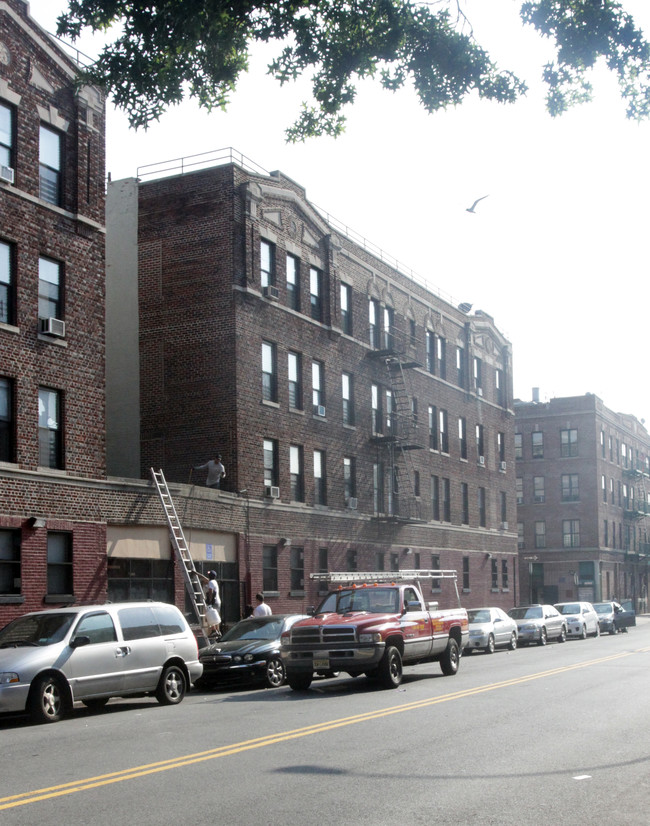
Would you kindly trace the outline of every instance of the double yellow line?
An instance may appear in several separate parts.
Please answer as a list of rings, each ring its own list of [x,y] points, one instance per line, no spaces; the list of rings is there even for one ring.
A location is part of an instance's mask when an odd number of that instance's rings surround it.
[[[283,742],[414,710],[493,691],[627,657],[632,653],[650,652],[648,648],[630,652],[625,652],[580,663],[459,691],[433,698],[412,702],[389,708],[337,719],[301,728],[249,740],[171,759],[36,790],[0,798],[0,811],[76,793],[154,774],[277,744]]]

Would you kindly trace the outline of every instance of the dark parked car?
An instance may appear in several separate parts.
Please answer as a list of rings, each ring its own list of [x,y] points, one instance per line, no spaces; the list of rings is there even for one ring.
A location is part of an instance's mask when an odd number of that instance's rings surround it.
[[[610,601],[594,603],[594,608],[598,616],[600,629],[601,633],[606,633],[615,634],[620,631],[627,632],[627,628],[636,625],[636,618],[631,601],[627,600],[625,608],[616,601]]]
[[[300,619],[305,619],[307,615],[297,614],[289,615],[274,615],[244,619],[231,628],[219,641],[201,650],[200,661],[203,666],[203,674],[196,684],[199,688],[209,688],[228,683],[251,683],[262,682],[269,688],[281,686],[285,681],[285,670],[280,654],[280,643],[281,635]]]

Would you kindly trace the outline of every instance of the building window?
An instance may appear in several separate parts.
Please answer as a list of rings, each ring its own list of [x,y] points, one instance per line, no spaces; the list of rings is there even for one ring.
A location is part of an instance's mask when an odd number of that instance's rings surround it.
[[[545,521],[536,521],[534,524],[534,542],[535,548],[540,549],[546,548],[546,538]]]
[[[523,477],[516,477],[516,501],[517,505],[524,504],[524,496]]]
[[[107,598],[112,602],[118,602],[142,600],[153,600],[174,603],[173,573],[173,559],[148,559],[109,557],[107,563]],[[191,610],[191,606],[186,604],[186,610]]]
[[[561,450],[560,452],[562,457],[573,457],[578,456],[578,438],[576,429],[567,429],[560,432],[561,438]]]
[[[606,457],[606,447],[605,434],[603,430],[601,430],[600,434],[601,455],[604,460]]]
[[[399,571],[399,555],[396,553],[390,553],[390,571],[394,572]]]
[[[329,573],[328,547],[320,547],[318,550],[318,573]],[[326,588],[323,590],[327,590]]]
[[[372,431],[374,435],[381,434],[383,433],[383,423],[382,398],[379,386],[375,384],[372,384],[371,389],[372,424]]]
[[[601,483],[602,497],[602,501],[606,504],[608,500],[607,499],[607,490],[606,477],[605,475],[601,475]]]
[[[62,265],[58,262],[42,256],[39,260],[39,289],[38,306],[39,318],[62,318],[62,302],[61,287]]]
[[[415,319],[411,318],[409,320],[409,341],[411,347],[415,347],[417,343],[416,326]]]
[[[442,336],[435,334],[435,350],[436,370],[439,377],[446,380],[446,341]]]
[[[9,462],[13,462],[15,458],[14,453],[14,416],[13,393],[13,384],[11,380],[0,377],[0,461]]]
[[[354,457],[343,457],[343,464],[344,499],[346,505],[350,505],[350,500],[356,498],[356,465]]]
[[[533,479],[533,483],[534,503],[540,504],[545,502],[545,477],[541,476],[535,476]]]
[[[379,302],[375,299],[369,299],[368,309],[369,327],[369,340],[370,346],[374,349],[379,349],[380,336],[379,321],[379,315],[380,309]]]
[[[39,138],[39,190],[41,199],[55,205],[60,205],[62,201],[62,147],[63,143],[61,133],[41,124]]]
[[[286,277],[287,299],[288,306],[293,310],[300,311],[300,262],[298,258],[287,253],[286,264]]]
[[[493,558],[491,561],[491,588],[494,592],[494,590],[498,590],[498,560]]]
[[[483,364],[481,359],[477,357],[473,357],[473,375],[474,389],[482,396],[483,380]]]
[[[300,354],[289,351],[288,356],[288,389],[289,407],[297,410],[301,410],[303,406],[302,397],[303,399],[302,386],[302,359]]]
[[[316,361],[312,361],[312,394],[313,414],[320,416],[325,416],[325,391],[324,368],[323,363]]]
[[[426,368],[431,374],[435,373],[435,348],[434,333],[428,329],[425,333],[426,361]]]
[[[394,311],[392,307],[384,307],[383,312],[382,335],[382,348],[388,350],[392,350],[394,346]]]
[[[12,168],[15,168],[14,157],[14,132],[15,128],[14,123],[14,112],[13,108],[3,103],[0,103],[0,165]]]
[[[449,441],[448,426],[448,414],[446,410],[439,410],[439,428],[440,450],[443,453],[449,453]]]
[[[357,553],[356,549],[348,549],[346,553],[347,567],[349,571],[356,571],[358,562]]]
[[[0,322],[8,324],[13,324],[15,320],[14,270],[13,261],[14,257],[12,245],[5,242],[0,241]]]
[[[260,280],[262,288],[276,285],[276,258],[275,253],[276,251],[275,244],[263,239],[260,242]]]
[[[385,423],[386,427],[385,429],[387,434],[391,435],[395,435],[397,431],[397,421],[395,415],[395,398],[392,390],[387,389],[385,392],[385,410],[386,416]]]
[[[325,452],[320,450],[315,450],[313,454],[314,490],[314,502],[318,505],[327,505],[326,477]]]
[[[603,531],[604,545],[606,548],[609,544],[609,524],[607,519],[606,518],[603,522]]]
[[[439,477],[436,475],[431,475],[431,506],[432,520],[436,521],[440,521],[440,490]]]
[[[499,405],[504,406],[505,400],[505,396],[504,373],[502,369],[496,367],[495,374],[495,380],[496,400]]]
[[[500,463],[504,463],[506,459],[505,434],[502,432],[497,432],[497,453],[498,459]]]
[[[431,567],[433,571],[440,571],[441,567],[440,556],[436,554],[432,554],[431,559]],[[438,592],[441,590],[440,579],[432,578],[431,581],[431,588],[432,592]]]
[[[450,480],[451,479],[443,477],[441,490],[442,494],[442,511],[443,521],[447,522],[451,522],[451,503]]]
[[[483,464],[485,460],[485,452],[484,429],[484,425],[480,424],[477,424],[475,430],[476,442],[477,454],[479,463]]]
[[[39,463],[40,467],[63,468],[62,453],[61,404],[61,395],[59,391],[46,388],[39,388],[39,420],[38,424],[39,436]]]
[[[563,548],[576,548],[580,547],[580,525],[579,520],[563,520],[562,527],[563,525]]]
[[[434,405],[429,405],[428,410],[429,447],[431,450],[438,450],[438,430],[437,409]]]
[[[277,440],[271,439],[263,439],[264,484],[265,488],[279,485],[279,473],[278,444]]]
[[[290,445],[289,451],[290,479],[290,495],[292,501],[304,502],[304,469],[303,450],[301,446],[294,445]]]
[[[507,529],[506,528],[508,524],[507,505],[507,495],[505,491],[500,491],[500,509],[501,521],[503,529]]]
[[[311,318],[318,321],[322,321],[323,314],[322,299],[322,275],[321,271],[314,267],[310,267],[310,302]]]
[[[561,498],[563,502],[572,502],[579,501],[579,478],[578,474],[563,474],[561,477]],[[606,500],[606,490],[604,484],[604,476],[602,480],[603,484],[604,499]]]
[[[262,342],[262,376],[263,380],[262,389],[262,398],[266,401],[277,402],[278,398],[277,387],[277,358],[276,345],[268,342]]]
[[[294,547],[292,546],[290,550],[290,588],[291,592],[304,592],[304,549],[300,547]]]
[[[514,433],[515,459],[523,459],[523,438],[521,433]]]
[[[462,388],[465,387],[466,382],[465,377],[465,351],[463,347],[457,345],[456,350],[456,381],[458,386]]]
[[[540,459],[544,457],[544,433],[540,431],[536,431],[531,434],[532,452],[532,459]]]
[[[381,571],[385,570],[385,553],[378,551],[375,555],[375,562],[376,570]]]
[[[482,487],[478,487],[478,501],[479,523],[480,527],[487,527],[487,495],[486,488]]]
[[[380,463],[373,463],[373,508],[375,513],[384,513],[384,478],[383,465]]]
[[[47,595],[70,595],[74,594],[73,587],[72,535],[68,533],[49,532],[47,536]]]
[[[468,555],[463,558],[463,590],[468,591],[470,590],[470,561]]]
[[[277,546],[263,546],[263,558],[262,562],[263,574],[263,589],[266,593],[278,591],[278,573],[277,550]]]
[[[504,558],[501,563],[502,590],[509,590],[509,583],[508,560]]]
[[[352,318],[352,290],[351,286],[343,283],[340,284],[340,299],[341,325],[343,333],[351,336],[353,331]]]
[[[17,595],[21,594],[21,560],[20,535],[19,531],[0,529],[0,595],[6,596]]]
[[[461,459],[467,459],[467,425],[465,417],[459,417],[458,422],[459,451]]]
[[[467,483],[463,482],[461,484],[461,506],[462,508],[461,523],[465,525],[469,525],[469,487]]]
[[[524,533],[524,525],[521,521],[517,523],[518,539],[518,549],[521,550],[525,548]]]
[[[355,423],[354,392],[353,382],[353,378],[351,374],[344,372],[342,375],[342,420],[344,425],[353,426]]]

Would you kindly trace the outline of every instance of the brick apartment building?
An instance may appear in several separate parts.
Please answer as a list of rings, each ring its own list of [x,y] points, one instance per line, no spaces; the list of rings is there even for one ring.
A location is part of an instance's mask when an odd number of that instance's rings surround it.
[[[509,608],[518,600],[511,349],[486,312],[464,312],[403,273],[366,242],[355,240],[311,205],[303,188],[279,172],[266,173],[230,151],[194,171],[166,170],[109,184],[107,206],[107,465],[111,478],[147,478],[151,467],[164,469],[191,540],[193,555],[202,567],[214,560],[240,582],[242,603],[262,588],[274,610],[302,610],[319,597],[308,573],[325,570],[390,570],[437,567],[458,569],[463,605],[494,604]],[[222,491],[204,489],[204,473],[192,469],[219,452],[227,470]],[[430,597],[448,605],[454,597],[446,582]],[[142,559],[148,555],[146,536],[129,546]]]
[[[537,602],[552,602],[579,599],[591,601],[631,598],[639,611],[647,608],[648,561],[650,557],[649,522],[650,506],[650,439],[645,426],[633,416],[612,412],[594,395],[553,399],[548,402],[515,403],[516,421],[515,442],[518,528],[521,568],[521,599]]]

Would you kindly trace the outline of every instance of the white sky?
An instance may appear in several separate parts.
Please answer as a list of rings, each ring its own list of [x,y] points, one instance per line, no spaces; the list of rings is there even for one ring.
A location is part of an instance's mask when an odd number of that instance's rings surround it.
[[[147,131],[130,131],[125,116],[108,105],[107,170],[114,179],[137,175],[138,166],[232,146],[268,171],[278,169],[306,188],[308,199],[417,273],[445,297],[487,311],[513,344],[515,396],[528,401],[535,386],[544,398],[595,393],[611,408],[650,420],[650,400],[647,393],[645,312],[648,305],[648,217],[650,124],[628,123],[615,84],[604,71],[593,78],[596,101],[553,120],[545,112],[539,76],[549,47],[519,21],[520,0],[467,0],[466,10],[478,38],[502,68],[512,69],[531,86],[527,99],[509,107],[471,100],[454,110],[427,116],[409,89],[394,95],[365,82],[348,114],[347,132],[339,139],[317,138],[300,145],[285,144],[284,129],[293,121],[306,94],[304,86],[282,87],[265,75],[265,60],[254,60],[226,112],[204,113],[190,102],[171,109]],[[56,18],[67,6],[64,0],[30,0],[31,15],[45,28],[54,32]],[[645,0],[623,0],[623,5],[650,35],[650,4]],[[90,56],[99,48],[87,36],[76,44]],[[488,194],[473,216],[465,211],[476,198]]]

